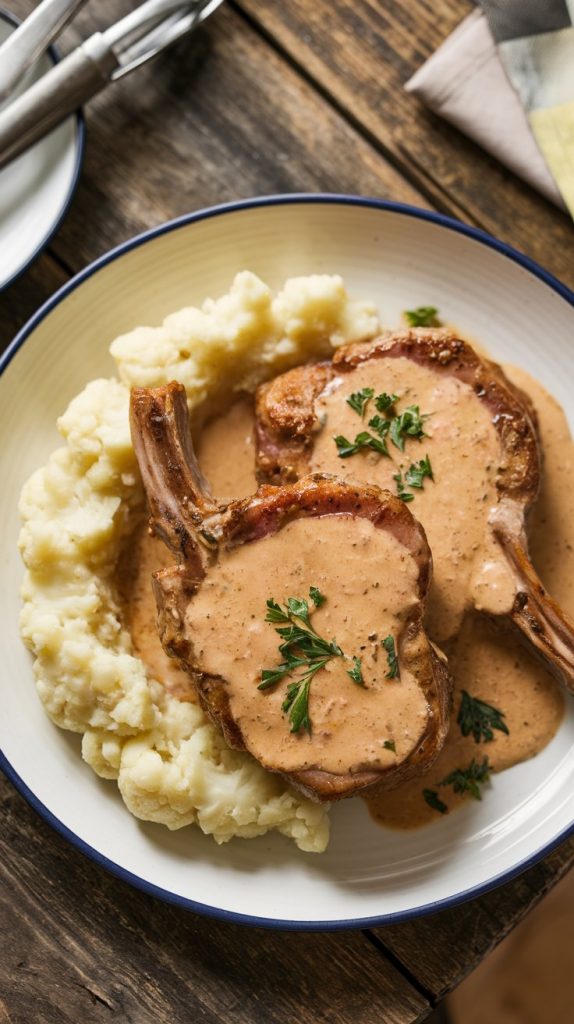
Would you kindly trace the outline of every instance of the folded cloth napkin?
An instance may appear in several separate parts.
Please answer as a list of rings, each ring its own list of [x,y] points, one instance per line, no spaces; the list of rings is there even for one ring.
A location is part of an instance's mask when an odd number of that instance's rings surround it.
[[[532,57],[530,64],[518,54],[532,54],[540,40],[542,49],[550,56],[548,44],[551,38],[574,30],[555,28],[545,34],[508,40],[509,26],[503,22],[495,24],[498,46],[485,14],[477,9],[468,16],[406,84],[406,88],[437,113],[449,121],[557,205],[565,207],[565,197],[574,213],[574,153],[571,164],[567,158],[567,143],[574,149],[574,135],[569,137],[566,125],[561,139],[552,104],[555,96],[546,96],[542,103],[542,86],[547,70]],[[541,133],[545,132],[558,155],[552,166],[555,175],[559,163],[563,168],[558,176],[562,194],[534,137],[534,120],[541,115]],[[505,68],[510,64],[521,71],[521,84],[531,97],[540,96],[538,110],[528,106],[528,113]],[[554,6],[555,0],[520,0],[528,9],[534,1],[544,10]],[[573,189],[571,203],[568,189],[568,177]],[[514,85],[518,85],[518,71],[512,74]],[[534,88],[534,82],[540,83],[540,88]],[[511,47],[517,44],[514,55]]]

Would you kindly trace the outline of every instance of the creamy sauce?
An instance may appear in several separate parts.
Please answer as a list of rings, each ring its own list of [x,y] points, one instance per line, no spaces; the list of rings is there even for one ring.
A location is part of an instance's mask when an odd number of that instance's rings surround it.
[[[225,414],[215,418],[202,430],[195,443],[196,452],[200,467],[215,496],[223,501],[245,497],[254,493],[257,488],[254,464],[254,420],[253,403],[251,399],[245,398],[233,404]]]
[[[165,545],[156,538],[150,536],[146,520],[132,534],[120,561],[116,575],[116,586],[122,610],[123,625],[131,635],[134,652],[143,662],[154,679],[161,683],[169,693],[181,700],[196,702],[196,690],[186,671],[179,667],[179,663],[166,654],[160,642],[157,625],[157,611],[151,583],[152,572],[174,564],[174,558]]]
[[[355,369],[351,378],[339,377],[316,402],[316,411],[322,426],[314,445],[311,468],[374,483],[397,494],[397,485],[392,476],[429,455],[435,482],[425,478],[423,490],[408,488],[416,496],[408,507],[425,528],[433,556],[433,581],[427,608],[427,625],[432,638],[442,646],[457,634],[466,611],[474,605],[497,614],[511,609],[516,587],[501,550],[488,525],[489,510],[497,503],[496,480],[501,451],[488,409],[478,399],[469,385],[403,358],[383,360],[373,358]],[[367,387],[399,395],[398,412],[414,404],[427,416],[424,426],[426,438],[406,440],[404,454],[388,440],[389,459],[367,449],[341,460],[333,437],[340,434],[350,440],[367,427],[369,418],[377,412],[372,401],[363,420],[345,401],[349,394]]]
[[[470,612],[458,634],[445,645],[456,682],[452,726],[445,748],[430,773],[389,792],[372,791],[365,797],[371,814],[384,825],[408,829],[440,818],[422,799],[422,788],[435,789],[451,810],[464,800],[438,783],[451,771],[487,756],[496,772],[537,754],[554,736],[563,715],[563,696],[554,679],[503,623],[497,626]],[[505,366],[506,374],[532,397],[539,415],[544,461],[542,493],[527,526],[533,562],[550,592],[574,617],[574,489],[574,448],[563,412],[553,398],[522,371]],[[135,535],[119,569],[117,580],[124,609],[124,623],[133,636],[134,648],[156,678],[181,699],[193,699],[193,689],[186,674],[163,651],[157,635],[155,603],[150,584],[151,571],[173,563],[171,554],[142,527]],[[255,492],[251,402],[239,402],[203,429],[197,444],[201,467],[218,497],[241,496]],[[428,439],[407,442],[405,459],[389,445],[393,461],[361,454],[344,461],[335,456],[330,470],[345,476],[359,460],[363,480],[372,476],[372,467],[384,464],[387,486],[395,490],[392,473],[429,453],[437,481],[436,489],[428,480],[409,508],[422,519],[421,506],[437,502],[439,473],[454,472],[434,447],[442,398],[431,407],[432,389],[418,391],[413,384],[398,405],[419,404],[422,412],[437,411],[427,423]],[[369,697],[345,675],[343,662],[335,661],[312,684],[310,710],[315,727],[336,735],[341,721],[351,717],[347,701]],[[462,688],[504,711],[510,732],[508,736],[496,731],[494,742],[475,744],[472,737],[463,738],[456,722]],[[379,681],[375,701],[397,693],[396,683],[383,682],[376,674],[386,663],[369,661],[350,619],[344,624],[332,605],[327,604],[313,615],[314,626],[330,639],[334,636],[347,653],[360,655]],[[393,739],[402,758],[422,731],[425,709],[420,705],[411,707],[408,723],[398,712],[408,707],[403,690],[400,708],[384,719],[379,739]],[[247,672],[237,671],[250,699],[275,701],[279,736],[297,754],[310,748],[307,735],[292,736],[280,707],[286,683],[262,695],[256,685],[257,667]],[[301,594],[312,584],[326,590],[332,559],[326,559],[324,579],[302,579],[302,548],[294,547],[300,559],[277,584],[275,598]],[[260,657],[269,668],[276,664],[278,638],[258,607],[259,629],[268,631]],[[459,584],[458,570],[464,570],[469,587],[472,578],[476,597],[482,580],[497,567],[473,574],[465,559],[459,560],[454,582],[443,577],[444,585]],[[466,600],[446,594],[433,618],[440,622],[441,614],[459,614]],[[371,740],[367,758],[380,758],[380,764],[392,764],[394,755]],[[470,426],[465,426],[482,450],[481,436],[493,434],[484,421]],[[494,494],[494,478],[488,469],[478,479],[484,486],[488,505]],[[355,435],[361,428],[359,418],[349,408],[348,424],[339,432]],[[483,531],[487,511],[469,509],[473,529]],[[379,387],[368,379],[352,387],[373,386],[389,391],[397,390],[387,375]],[[370,626],[364,616],[371,603],[362,597],[360,620],[368,639]],[[309,544],[315,535],[308,520],[298,523]],[[257,598],[262,608],[271,594],[268,583]],[[443,557],[434,541],[435,575]],[[318,440],[323,444],[331,435],[325,429]],[[493,463],[498,455],[496,448],[488,450]],[[444,428],[457,429],[451,417]],[[442,519],[443,530],[452,513]],[[374,582],[369,571],[366,586]],[[335,754],[332,764],[343,763]],[[401,735],[404,725],[411,735]],[[374,629],[381,635],[380,621]]]
[[[393,536],[364,519],[333,515],[320,519],[296,519],[265,539],[224,552],[187,609],[186,634],[194,640],[195,656],[206,672],[224,677],[234,719],[239,723],[248,749],[265,766],[275,770],[294,771],[317,767],[338,774],[389,766],[409,755],[425,728],[429,708],[416,680],[405,670],[399,679],[387,679],[388,662],[380,641],[388,635],[399,638],[405,617],[417,602],[418,570],[414,560]],[[306,597],[313,585],[326,596],[326,603],[311,613],[312,626],[324,639],[334,639],[349,658],[334,657],[316,674],[311,685],[309,705],[313,736],[305,730],[292,734],[286,714],[281,710],[288,682],[284,680],[264,692],[258,690],[262,669],[275,669],[282,660],[277,647],[281,641],[272,624],[265,622],[267,598],[283,602],[289,597]],[[352,682],[347,673],[353,656],[361,657],[364,687]],[[395,744],[396,752],[384,748],[389,741]]]
[[[435,820],[439,815],[426,804],[422,796],[423,788],[434,789],[451,810],[465,799],[454,794],[451,787],[440,787],[439,782],[455,768],[467,768],[473,757],[480,762],[486,755],[494,771],[501,771],[537,754],[550,742],[562,720],[564,705],[562,690],[535,656],[503,623],[495,626],[476,614],[469,614],[458,637],[446,647],[456,687],[451,728],[444,748],[430,773],[387,793],[372,791],[364,797],[372,815],[383,824],[400,828],[410,828]],[[555,400],[525,372],[511,367],[504,367],[507,376],[531,397],[538,413],[544,466],[541,494],[528,524],[529,545],[533,561],[549,591],[574,618],[574,495],[571,482],[574,471],[574,447],[563,411]],[[462,689],[503,711],[510,735],[495,731],[493,742],[476,744],[471,736],[464,738],[456,721],[460,705]]]
[[[501,771],[536,755],[552,739],[562,719],[564,702],[560,689],[548,672],[504,624],[494,624],[474,613],[469,613],[458,637],[448,648],[449,666],[455,682],[455,692],[450,729],[445,745],[433,767],[425,776],[414,779],[389,792],[368,791],[364,798],[371,813],[380,823],[397,828],[413,828],[436,820],[440,815],[427,804],[422,795],[425,788],[437,791],[440,798],[451,811],[468,797],[454,793],[452,786],[441,786],[440,782],[456,768],[467,769],[473,758],[481,763],[486,755],[493,770]],[[504,712],[510,735],[495,730],[493,742],[476,744],[471,734],[464,738],[456,720],[460,706],[462,689]]]

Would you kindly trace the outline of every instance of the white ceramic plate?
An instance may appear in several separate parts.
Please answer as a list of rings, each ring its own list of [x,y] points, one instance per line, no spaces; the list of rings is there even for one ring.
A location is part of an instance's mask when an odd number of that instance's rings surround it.
[[[256,200],[195,214],[147,233],[103,258],[62,289],[23,330],[4,359],[0,390],[3,485],[0,493],[1,551],[0,627],[3,668],[0,693],[5,764],[9,775],[30,802],[78,847],[117,874],[144,889],[201,912],[245,922],[287,928],[349,927],[398,920],[459,902],[507,880],[540,857],[572,830],[574,819],[574,700],[556,737],[537,758],[495,777],[487,798],[417,832],[388,832],[372,823],[361,800],[348,801],[333,807],[331,845],[324,856],[302,854],[279,835],[218,846],[191,827],[172,834],[160,826],[139,823],[125,810],[114,784],[101,782],[80,759],[78,739],[53,727],[44,713],[34,690],[30,658],[17,637],[18,589],[22,573],[16,546],[18,528],[16,502],[22,483],[58,443],[54,420],[89,378],[113,372],[108,346],[113,337],[139,323],[157,323],[169,312],[225,291],[237,269],[250,268],[276,288],[290,275],[317,272],[341,272],[353,296],[376,300],[384,323],[397,324],[402,310],[424,304],[438,305],[443,316],[489,346],[495,357],[521,364],[557,396],[574,422],[573,372],[574,299],[570,293],[529,261],[476,231],[424,211],[353,198],[307,196]]]
[[[0,291],[13,281],[39,254],[47,244],[59,225],[70,203],[78,181],[84,147],[84,124],[80,114],[70,117],[47,136],[0,172]],[[53,48],[37,62],[19,86],[19,93],[49,69],[57,59]],[[0,11],[0,44],[16,29],[17,21],[5,12]]]

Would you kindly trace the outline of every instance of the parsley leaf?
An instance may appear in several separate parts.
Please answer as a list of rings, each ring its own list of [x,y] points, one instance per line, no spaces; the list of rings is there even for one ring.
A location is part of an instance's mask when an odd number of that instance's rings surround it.
[[[379,437],[384,440],[390,429],[391,422],[377,414],[368,421],[368,426],[375,430]],[[386,444],[385,449],[386,451]]]
[[[265,621],[273,624],[281,642],[278,649],[282,659],[279,665],[271,669],[262,669],[258,690],[267,690],[285,678],[291,676],[281,710],[288,714],[292,732],[298,732],[301,728],[311,732],[311,722],[309,714],[309,698],[311,682],[318,671],[325,667],[332,658],[347,658],[335,640],[329,641],[320,636],[313,627],[310,620],[309,603],[304,599],[289,596],[283,606],[270,598],[266,603],[266,614]],[[359,685],[364,685],[360,658],[354,656],[352,669],[348,670],[349,677]],[[327,600],[317,587],[310,587],[309,596],[317,609]]]
[[[383,455],[388,455],[387,447],[385,442],[365,431],[356,435],[354,442],[351,442],[341,435],[334,438],[338,451],[339,458],[346,458],[351,456],[362,449],[371,449]]]
[[[467,690],[463,690],[457,720],[463,736],[472,735],[476,743],[493,741],[494,737],[493,730],[498,730],[508,735],[509,730],[504,720],[505,716],[503,712],[483,701],[468,694]]]
[[[314,672],[313,674],[297,682],[289,684],[286,697],[282,705],[282,710],[289,713],[289,719],[292,725],[291,732],[297,732],[302,728],[311,731],[311,724],[309,716],[309,694],[310,686]]]
[[[347,673],[352,680],[357,684],[361,686],[365,686],[364,680],[362,672],[361,658],[355,656],[353,659],[353,668],[348,670]]]
[[[305,625],[310,626],[309,615],[309,610],[307,601],[303,599],[292,598],[288,598],[287,605],[290,615],[290,616],[298,618],[303,621]]]
[[[402,472],[392,475],[397,485],[397,496],[406,503],[408,503],[414,500],[414,495],[405,489],[403,481]]]
[[[391,421],[390,432],[390,437],[394,444],[399,450],[404,451],[405,441],[408,437],[414,437],[420,440],[425,436],[423,420],[427,417],[420,414],[419,406],[409,406]]]
[[[424,458],[417,463],[413,463],[405,473],[405,480],[408,485],[413,488],[422,489],[424,479],[428,477],[429,479],[434,480],[432,468],[428,454]]]
[[[420,306],[415,309],[404,312],[404,316],[411,327],[436,327],[441,325],[437,316],[438,312],[437,308],[430,306]]]
[[[386,678],[400,678],[400,672],[398,658],[395,647],[395,642],[393,637],[390,635],[382,640],[382,645],[387,653],[387,660],[389,668]]]
[[[357,413],[362,417],[369,401],[374,395],[374,388],[364,388],[359,391],[351,394],[346,400],[348,405]]]
[[[396,749],[395,742],[390,740],[385,740],[383,743],[383,747],[395,753],[396,753]]]
[[[434,810],[438,811],[439,813],[444,814],[448,812],[448,806],[440,799],[436,790],[425,788],[423,791],[423,797],[428,805]]]
[[[479,786],[487,782],[490,777],[491,771],[488,758],[486,756],[480,764],[473,759],[467,769],[456,769],[444,778],[439,784],[441,786],[451,785],[455,793],[463,793],[468,792],[475,800],[481,800],[482,797]]]
[[[395,404],[399,396],[395,394],[388,394],[384,392],[375,397],[375,406],[378,412],[382,413],[385,412]]]
[[[265,619],[266,622],[288,622],[289,618],[286,612],[285,613],[279,604],[272,599],[268,599],[266,603],[267,611]]]

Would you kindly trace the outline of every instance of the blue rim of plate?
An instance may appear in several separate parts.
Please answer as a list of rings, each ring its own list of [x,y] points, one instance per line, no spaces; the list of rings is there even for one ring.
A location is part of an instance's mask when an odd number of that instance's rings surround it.
[[[215,217],[269,206],[306,204],[345,205],[385,211],[427,221],[466,236],[494,250],[525,269],[542,281],[574,308],[574,292],[528,257],[483,231],[438,213],[391,201],[359,196],[317,193],[295,193],[287,195],[274,195],[236,201],[181,216],[144,232],[114,248],[85,268],[54,294],[24,326],[0,358],[0,376],[29,336],[54,308],[89,277],[124,254],[155,238],[191,224]],[[446,898],[403,911],[369,917],[331,921],[298,921],[262,918],[206,905],[163,889],[110,860],[75,834],[38,799],[0,751],[0,767],[28,803],[62,836],[93,861],[123,881],[144,892],[176,906],[227,922],[287,931],[326,931],[360,929],[395,924],[451,908],[484,894],[510,881],[534,865],[574,833],[574,822],[527,858],[486,882]]]
[[[77,188],[84,156],[86,131],[85,126],[85,121],[81,108],[76,112],[75,159],[72,177],[67,196],[55,220],[47,233],[22,265],[15,270],[4,282],[0,282],[0,294],[19,278],[36,260],[49,243],[61,225],[68,211]],[[7,9],[0,7],[0,19],[17,28],[21,21]],[[55,65],[61,60],[55,46],[49,46],[46,51]]]

